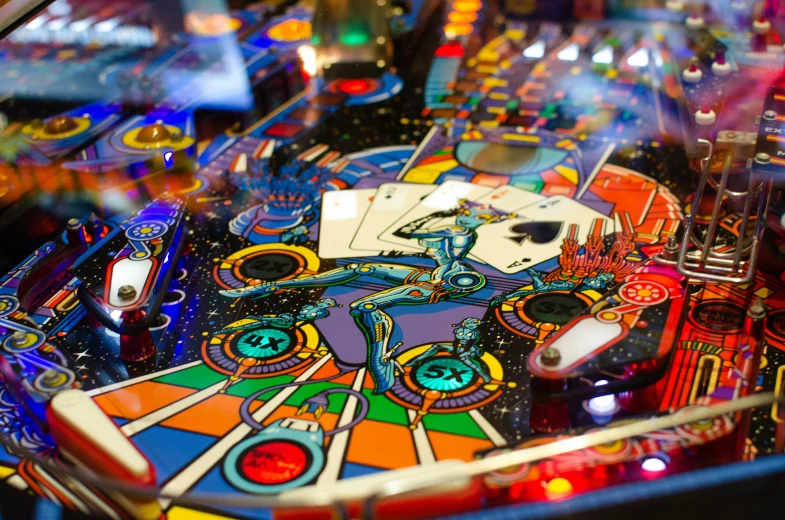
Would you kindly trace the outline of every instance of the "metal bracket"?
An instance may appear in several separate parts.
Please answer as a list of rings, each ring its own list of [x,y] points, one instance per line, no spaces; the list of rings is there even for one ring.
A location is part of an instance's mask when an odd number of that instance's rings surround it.
[[[656,258],[658,262],[668,265],[674,265],[680,274],[691,279],[738,284],[750,283],[754,278],[763,233],[765,229],[765,213],[771,193],[772,182],[770,177],[761,177],[752,171],[750,159],[745,170],[749,177],[747,191],[733,191],[726,188],[734,156],[730,152],[725,160],[719,180],[715,180],[710,173],[710,160],[713,154],[713,146],[710,141],[699,139],[699,144],[707,149],[707,153],[702,160],[702,172],[690,213],[686,216],[684,236],[676,259],[673,241],[666,248],[663,254]],[[730,202],[744,200],[744,207],[738,237],[734,246],[730,251],[720,252],[716,250],[715,242],[720,219],[721,205],[726,198]],[[717,192],[705,236],[702,240],[696,233],[697,207],[708,186]],[[750,220],[754,214],[756,218],[755,226],[752,232],[748,231]]]

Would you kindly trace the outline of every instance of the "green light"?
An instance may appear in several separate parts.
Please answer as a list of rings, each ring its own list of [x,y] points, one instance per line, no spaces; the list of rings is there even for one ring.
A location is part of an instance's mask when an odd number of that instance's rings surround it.
[[[339,40],[341,44],[348,46],[359,46],[368,43],[370,39],[368,33],[362,30],[354,29],[350,29],[340,35]]]
[[[314,45],[319,45],[321,41],[320,37],[316,35],[313,35],[311,39],[311,43]]]

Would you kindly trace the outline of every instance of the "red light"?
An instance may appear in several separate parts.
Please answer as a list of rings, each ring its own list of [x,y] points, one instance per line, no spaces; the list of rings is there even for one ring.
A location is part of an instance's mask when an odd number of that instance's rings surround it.
[[[337,89],[344,94],[355,95],[365,94],[372,91],[375,85],[373,81],[369,79],[349,79],[338,82]]]
[[[439,58],[462,58],[466,52],[459,41],[449,41],[438,47],[435,52],[435,56]]]

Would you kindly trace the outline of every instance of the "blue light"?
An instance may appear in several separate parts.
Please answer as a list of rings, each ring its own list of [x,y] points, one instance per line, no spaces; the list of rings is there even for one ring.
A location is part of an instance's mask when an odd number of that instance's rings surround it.
[[[164,153],[164,164],[166,168],[170,168],[172,167],[174,163],[173,158],[173,153],[172,151],[168,151]]]

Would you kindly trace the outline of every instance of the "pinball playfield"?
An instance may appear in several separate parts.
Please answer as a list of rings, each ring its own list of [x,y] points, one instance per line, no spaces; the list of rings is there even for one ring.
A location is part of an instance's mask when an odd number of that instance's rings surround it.
[[[237,6],[205,1],[196,9],[160,3],[58,0],[0,43],[0,328],[0,479],[4,485],[85,515],[114,518],[422,518],[562,501],[635,482],[653,485],[681,475],[738,465],[740,473],[784,454],[785,420],[780,404],[785,376],[785,211],[779,186],[785,171],[784,9],[776,2],[691,2],[454,0],[267,2]]]

